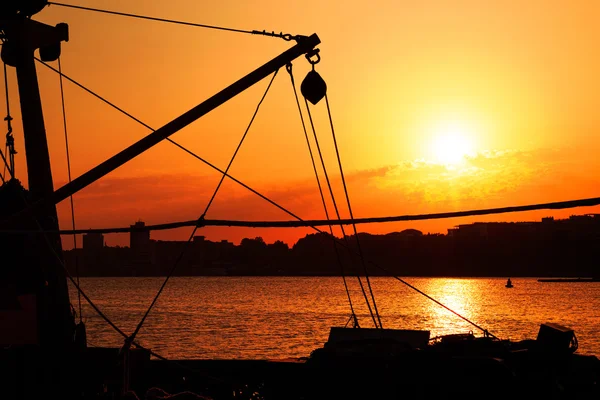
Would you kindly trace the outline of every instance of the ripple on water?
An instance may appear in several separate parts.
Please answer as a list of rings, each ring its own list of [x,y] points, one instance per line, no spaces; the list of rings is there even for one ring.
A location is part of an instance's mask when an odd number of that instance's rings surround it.
[[[303,357],[327,341],[330,326],[345,326],[350,316],[348,301],[341,278],[329,277],[176,277],[171,279],[138,335],[139,342],[165,356],[175,358],[235,358],[239,359]],[[532,278],[512,280],[515,287],[509,290],[504,287],[504,279],[406,278],[408,282],[460,314],[499,337],[517,340],[536,337],[541,322],[555,322],[574,329],[579,342],[579,353],[600,355],[600,315],[596,312],[600,307],[600,283],[563,284],[541,283]],[[472,330],[479,335],[476,328],[392,278],[372,278],[371,282],[383,324],[386,328],[431,330],[431,336]],[[81,278],[82,287],[108,317],[128,334],[133,331],[162,283],[163,278]],[[99,346],[121,346],[124,340],[85,304],[83,312],[90,343]],[[363,327],[374,326],[357,280],[348,280],[354,308]],[[77,295],[71,286],[71,298]]]

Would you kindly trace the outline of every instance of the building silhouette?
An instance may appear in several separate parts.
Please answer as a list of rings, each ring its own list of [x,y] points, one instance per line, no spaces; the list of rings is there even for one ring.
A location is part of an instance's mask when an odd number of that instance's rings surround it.
[[[480,222],[458,225],[448,230],[447,234],[426,234],[414,229],[380,235],[359,233],[360,244],[366,260],[370,261],[368,273],[374,275],[419,276],[483,276],[581,277],[600,276],[600,214],[584,214],[562,219],[545,217],[537,221],[509,222]],[[175,264],[174,275],[184,276],[231,275],[243,276],[250,275],[314,275],[366,274],[357,255],[356,240],[352,237],[336,250],[331,235],[324,233],[307,234],[291,247],[280,241],[268,245],[262,238],[244,238],[238,246],[225,240],[213,242],[202,236],[195,236],[191,242],[152,240],[144,222],[139,220],[131,226],[130,247],[105,247],[103,235],[90,233],[83,237],[83,248],[65,252],[69,269],[78,262],[80,274],[90,276],[164,276],[170,274]],[[82,252],[84,257],[74,257]]]
[[[104,245],[104,235],[101,233],[90,233],[83,235],[83,251],[98,251],[103,249]]]

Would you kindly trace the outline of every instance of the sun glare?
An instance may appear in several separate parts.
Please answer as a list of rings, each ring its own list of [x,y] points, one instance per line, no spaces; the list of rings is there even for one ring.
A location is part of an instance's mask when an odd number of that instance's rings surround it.
[[[471,138],[471,133],[466,125],[455,122],[440,124],[435,131],[431,144],[432,148],[432,152],[436,162],[444,164],[458,164],[464,161],[466,155],[473,151],[473,144]]]

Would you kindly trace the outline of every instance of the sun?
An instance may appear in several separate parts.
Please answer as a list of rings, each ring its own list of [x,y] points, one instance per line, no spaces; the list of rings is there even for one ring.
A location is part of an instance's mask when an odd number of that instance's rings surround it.
[[[465,156],[473,151],[472,132],[466,124],[454,121],[441,123],[434,131],[431,146],[431,151],[436,162],[443,164],[449,164],[454,165],[459,164],[465,161]]]

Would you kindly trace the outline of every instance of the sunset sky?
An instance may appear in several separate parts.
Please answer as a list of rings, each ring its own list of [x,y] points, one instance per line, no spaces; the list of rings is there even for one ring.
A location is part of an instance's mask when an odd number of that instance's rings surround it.
[[[71,4],[242,29],[319,35],[322,61],[315,67],[327,83],[332,114],[355,217],[415,214],[520,205],[599,196],[600,104],[600,3],[593,1],[367,1],[219,1],[95,0]],[[34,18],[51,25],[69,23],[70,41],[62,45],[62,71],[157,129],[293,45],[280,39],[146,21],[50,5]],[[201,215],[219,179],[219,174],[165,141],[74,196],[78,229],[129,225],[139,219],[151,224],[193,219]],[[281,69],[229,173],[304,218],[324,218],[323,211],[288,74]],[[147,129],[131,121],[73,85],[65,82],[72,174],[78,176],[149,133]],[[224,170],[268,83],[267,79],[171,137]],[[37,65],[56,189],[67,181],[67,173],[58,76],[43,66]],[[289,220],[289,216],[227,179],[206,218],[261,220],[268,219]],[[410,228],[443,233],[452,226],[477,221],[520,221],[598,212],[590,207],[557,212],[549,211],[378,225],[360,225],[361,232],[382,233]],[[269,243],[279,238],[291,244],[310,231],[303,229],[276,230],[205,228],[197,232],[212,240],[226,239],[238,243],[242,237],[262,236]],[[344,204],[324,101],[312,109],[339,204]],[[26,168],[14,67],[9,69],[9,86],[18,158],[17,175],[26,185]],[[151,233],[154,239],[185,239],[191,229]],[[293,62],[297,86],[311,67],[303,57]],[[61,228],[71,226],[68,200],[59,205]],[[128,244],[127,234],[106,236],[108,245]]]

